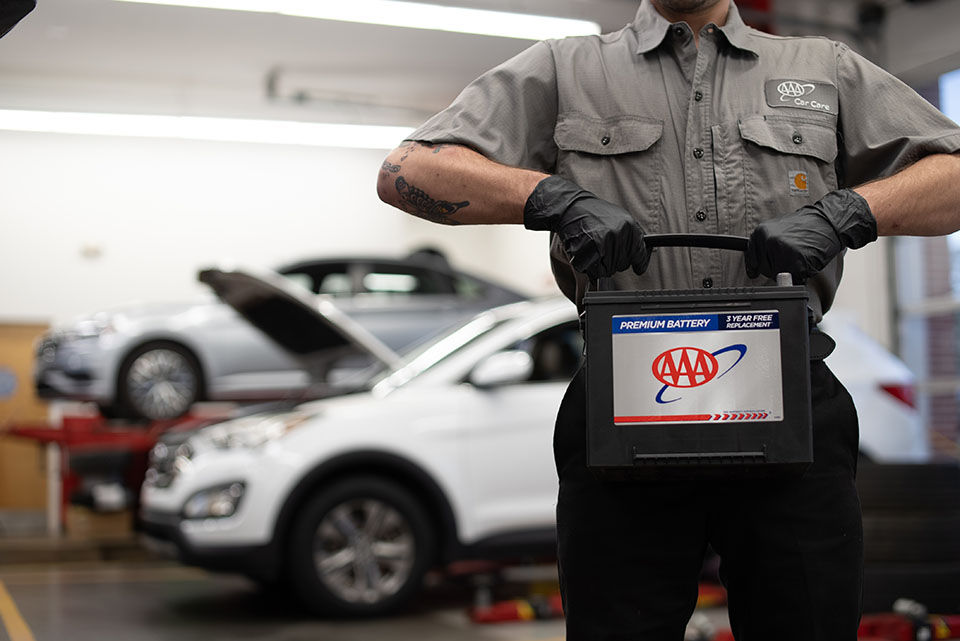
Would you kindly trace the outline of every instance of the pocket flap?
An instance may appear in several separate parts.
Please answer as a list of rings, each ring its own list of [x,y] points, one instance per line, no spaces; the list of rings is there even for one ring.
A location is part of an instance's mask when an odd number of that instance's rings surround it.
[[[554,139],[559,148],[564,151],[577,151],[600,155],[612,155],[645,151],[655,144],[662,136],[663,122],[631,116],[603,119],[593,119],[582,116],[571,117],[565,116],[558,121],[555,131]]]
[[[757,116],[741,120],[739,126],[741,137],[756,144],[777,150],[782,153],[811,156],[825,162],[833,162],[838,152],[836,133],[832,127],[815,123]]]

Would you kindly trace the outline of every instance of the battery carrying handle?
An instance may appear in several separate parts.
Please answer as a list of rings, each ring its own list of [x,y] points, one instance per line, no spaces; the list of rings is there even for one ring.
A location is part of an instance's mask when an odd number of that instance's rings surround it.
[[[746,252],[748,241],[748,237],[729,235],[686,233],[673,233],[671,234],[652,234],[644,236],[644,242],[649,249],[660,247],[690,247],[728,250]]]
[[[644,236],[644,242],[648,249],[652,250],[659,247],[698,248],[717,249],[746,252],[749,240],[747,237],[731,235],[688,233],[670,233],[666,234],[651,234]],[[792,286],[792,279],[789,274],[784,273],[777,276],[777,286]],[[607,279],[599,279],[591,283],[593,291],[604,291]]]

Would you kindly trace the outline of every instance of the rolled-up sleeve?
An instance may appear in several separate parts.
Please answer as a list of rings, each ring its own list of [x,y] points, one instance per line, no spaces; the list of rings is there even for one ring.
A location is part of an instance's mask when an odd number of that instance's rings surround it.
[[[854,186],[875,179],[892,175],[925,156],[936,153],[955,153],[960,151],[960,128],[907,85],[842,44],[837,44],[837,56],[840,112],[841,160],[844,186]]]
[[[557,89],[555,61],[552,51],[546,42],[540,42],[481,76],[465,88],[449,107],[435,115],[407,138],[422,142],[458,144],[466,146],[499,163],[551,173],[556,166],[557,150],[553,137],[557,116]]]

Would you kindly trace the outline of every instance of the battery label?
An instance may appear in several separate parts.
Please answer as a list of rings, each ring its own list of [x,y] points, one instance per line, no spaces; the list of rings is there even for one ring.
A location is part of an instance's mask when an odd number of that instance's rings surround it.
[[[783,421],[783,399],[780,348],[779,313],[774,311],[614,316],[612,322],[614,423],[618,425]]]

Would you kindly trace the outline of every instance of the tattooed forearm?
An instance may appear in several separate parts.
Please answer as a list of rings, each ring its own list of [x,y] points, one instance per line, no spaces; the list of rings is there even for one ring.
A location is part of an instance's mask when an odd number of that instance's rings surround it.
[[[381,167],[381,170],[390,173],[398,173],[402,167],[399,165],[394,165],[388,162],[389,161],[384,161]]]
[[[395,183],[401,206],[407,211],[429,221],[451,225],[461,224],[450,217],[461,209],[470,205],[469,200],[457,203],[433,199],[422,190],[410,185],[402,176],[398,176]]]

